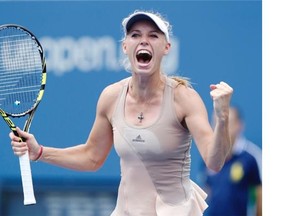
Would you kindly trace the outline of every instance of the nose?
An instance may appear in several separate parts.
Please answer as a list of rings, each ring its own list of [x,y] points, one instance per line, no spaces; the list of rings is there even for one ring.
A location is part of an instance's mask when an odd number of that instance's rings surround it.
[[[140,43],[140,45],[144,45],[142,46],[148,45],[148,43],[147,39],[143,37]]]
[[[144,46],[148,45],[148,42],[144,41],[143,40],[140,44]]]

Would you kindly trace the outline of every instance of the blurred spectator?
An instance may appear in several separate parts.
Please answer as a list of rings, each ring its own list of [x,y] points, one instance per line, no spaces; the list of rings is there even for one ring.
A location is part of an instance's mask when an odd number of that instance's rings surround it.
[[[225,164],[220,172],[214,172],[208,169],[205,166],[201,166],[201,170],[200,181],[208,194],[207,202],[209,206],[203,215],[208,216],[262,216],[262,149],[255,144],[245,138],[243,134],[244,128],[244,121],[238,107],[230,107],[229,118],[229,126],[231,141],[233,144],[231,155],[227,157]]]

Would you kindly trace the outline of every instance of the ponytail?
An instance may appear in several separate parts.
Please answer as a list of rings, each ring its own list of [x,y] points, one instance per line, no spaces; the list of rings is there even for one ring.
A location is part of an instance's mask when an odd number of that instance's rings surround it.
[[[177,86],[180,85],[184,85],[186,87],[192,87],[192,85],[189,80],[190,79],[186,77],[176,76],[170,76],[170,78],[171,78],[177,82],[178,83]]]

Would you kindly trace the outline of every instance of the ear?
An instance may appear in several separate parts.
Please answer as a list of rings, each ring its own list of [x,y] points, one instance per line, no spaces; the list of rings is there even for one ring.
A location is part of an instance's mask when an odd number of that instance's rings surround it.
[[[168,42],[165,47],[165,49],[164,54],[167,55],[169,53],[171,46],[170,42],[169,44]]]
[[[124,54],[127,54],[127,48],[126,50],[127,47],[125,41],[123,41],[122,44],[122,50]]]

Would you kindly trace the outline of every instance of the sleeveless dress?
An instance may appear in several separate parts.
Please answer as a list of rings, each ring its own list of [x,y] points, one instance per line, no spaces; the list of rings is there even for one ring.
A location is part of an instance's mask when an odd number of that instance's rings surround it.
[[[190,179],[190,162],[191,164],[190,150],[192,138],[188,130],[183,127],[177,119],[173,104],[174,90],[175,86],[170,78],[166,78],[165,88],[161,114],[153,124],[147,127],[140,127],[131,125],[125,121],[124,112],[124,106],[130,78],[127,78],[118,99],[112,119],[112,123],[114,135],[114,143],[115,149],[120,158],[121,174],[121,179],[118,191],[117,205],[110,216],[201,216],[208,206],[205,201],[207,195],[199,186]]]

